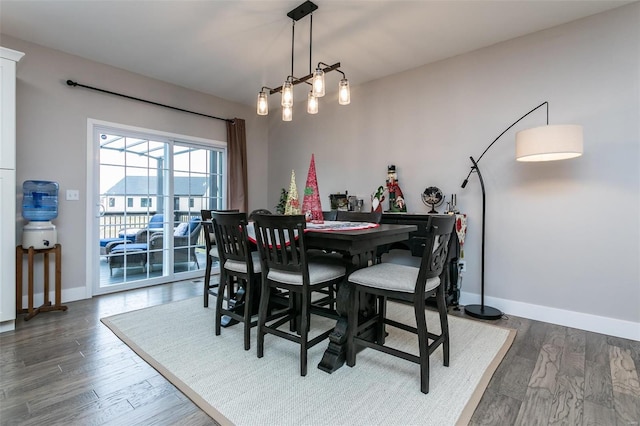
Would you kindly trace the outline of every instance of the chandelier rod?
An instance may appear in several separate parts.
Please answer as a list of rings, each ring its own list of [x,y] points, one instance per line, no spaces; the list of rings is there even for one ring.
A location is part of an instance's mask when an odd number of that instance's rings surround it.
[[[313,73],[312,73],[300,78],[296,78],[292,76],[293,78],[292,84],[295,85],[306,82],[313,77]],[[335,70],[342,73],[344,75],[338,68],[342,65],[338,62],[334,64],[321,69],[326,73],[330,72]],[[271,95],[282,91],[282,86],[275,88],[269,88],[270,91],[269,94]]]
[[[293,79],[294,73],[294,49],[295,29],[295,20],[292,20],[292,34],[291,53],[291,68],[290,77],[292,77]]]
[[[309,73],[312,73],[312,39],[313,29],[312,31],[313,23],[313,13],[311,13],[310,16],[310,27],[309,46]]]

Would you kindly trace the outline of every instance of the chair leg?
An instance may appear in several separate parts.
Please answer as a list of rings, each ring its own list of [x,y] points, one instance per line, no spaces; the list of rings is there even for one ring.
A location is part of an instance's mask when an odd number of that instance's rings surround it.
[[[349,296],[349,307],[348,318],[347,341],[347,365],[351,367],[355,366],[356,362],[356,355],[357,349],[355,339],[356,334],[357,336],[359,301],[360,296],[356,286],[353,284]]]
[[[436,299],[437,307],[439,315],[441,330],[441,334],[443,339],[442,343],[443,353],[443,366],[449,366],[450,355],[450,351],[448,321],[447,309],[445,297],[444,292],[444,286],[441,284],[436,291]]]
[[[250,340],[251,318],[251,310],[253,301],[252,298],[252,284],[248,279],[244,280],[245,286],[245,302],[243,314],[244,322],[244,349],[249,351],[250,347]]]
[[[428,334],[425,311],[425,306],[424,297],[417,297],[417,299],[414,303],[414,306],[419,348],[420,368],[420,384],[421,392],[427,394],[429,391],[429,351]]]
[[[307,372],[307,363],[308,341],[308,337],[310,322],[310,296],[308,292],[304,292],[300,296],[301,301],[300,302],[302,308],[300,314],[300,331],[299,329],[300,337],[300,376],[306,376]]]
[[[262,358],[264,354],[264,336],[265,334],[263,330],[266,326],[266,320],[268,311],[269,301],[271,290],[270,286],[266,284],[263,284],[260,299],[259,314],[257,334],[257,357]]]
[[[212,262],[211,258],[207,254],[207,259],[206,263],[204,279],[204,306],[206,309],[209,305],[209,291],[210,287]]]
[[[386,333],[384,321],[386,317],[386,306],[387,298],[384,296],[378,296],[377,299],[378,303],[377,312],[376,337],[378,344],[384,345],[386,338]]]
[[[225,292],[226,291],[230,292],[230,285],[227,274],[221,268],[220,275],[220,281],[218,289],[218,295],[216,299],[215,329],[215,335],[220,335],[221,331],[222,308]]]

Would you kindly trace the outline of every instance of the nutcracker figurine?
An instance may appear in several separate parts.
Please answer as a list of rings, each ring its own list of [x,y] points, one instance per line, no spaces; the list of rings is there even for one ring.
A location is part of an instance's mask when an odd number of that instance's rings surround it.
[[[396,169],[395,165],[388,165],[388,175],[386,183],[389,196],[389,212],[406,212],[407,210],[405,202],[402,191],[398,184]]]

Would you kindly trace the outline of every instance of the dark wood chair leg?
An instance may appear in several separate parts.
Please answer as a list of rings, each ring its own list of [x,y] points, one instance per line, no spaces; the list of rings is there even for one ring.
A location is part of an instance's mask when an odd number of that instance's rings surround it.
[[[204,306],[206,309],[209,305],[209,291],[210,287],[212,262],[211,258],[207,253],[207,258],[205,270],[204,283]]]
[[[450,349],[449,340],[448,318],[447,313],[447,309],[444,291],[444,287],[441,283],[436,292],[437,307],[439,315],[441,330],[443,341],[442,340],[443,356],[443,366],[449,366]]]
[[[253,301],[252,299],[253,295],[252,287],[252,283],[245,279],[245,300],[243,313],[244,323],[244,349],[249,351],[250,347],[250,341],[251,319],[251,312]]]
[[[429,352],[428,333],[425,312],[425,308],[424,297],[416,296],[418,300],[414,302],[414,307],[418,338],[419,350],[419,357],[421,392],[425,394],[429,392]]]
[[[264,354],[264,336],[265,334],[263,330],[266,326],[266,320],[268,311],[270,295],[271,295],[271,288],[267,285],[263,285],[261,294],[259,310],[259,314],[257,336],[257,357],[262,358]]]
[[[230,292],[230,284],[226,275],[222,269],[220,275],[220,280],[218,288],[218,294],[216,299],[215,330],[215,335],[220,335],[221,331],[222,309],[225,291]]]
[[[299,329],[300,337],[300,368],[301,376],[306,376],[307,372],[307,365],[308,339],[310,316],[309,307],[310,309],[310,301],[308,298],[308,293],[304,293],[298,296],[302,308],[299,316],[300,320],[300,331]]]

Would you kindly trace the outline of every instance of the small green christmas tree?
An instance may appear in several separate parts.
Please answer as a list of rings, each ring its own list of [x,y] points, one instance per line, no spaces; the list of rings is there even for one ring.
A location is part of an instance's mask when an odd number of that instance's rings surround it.
[[[280,197],[278,205],[275,207],[276,213],[280,214],[284,214],[287,200],[288,198],[288,191],[284,188],[282,188]]]

